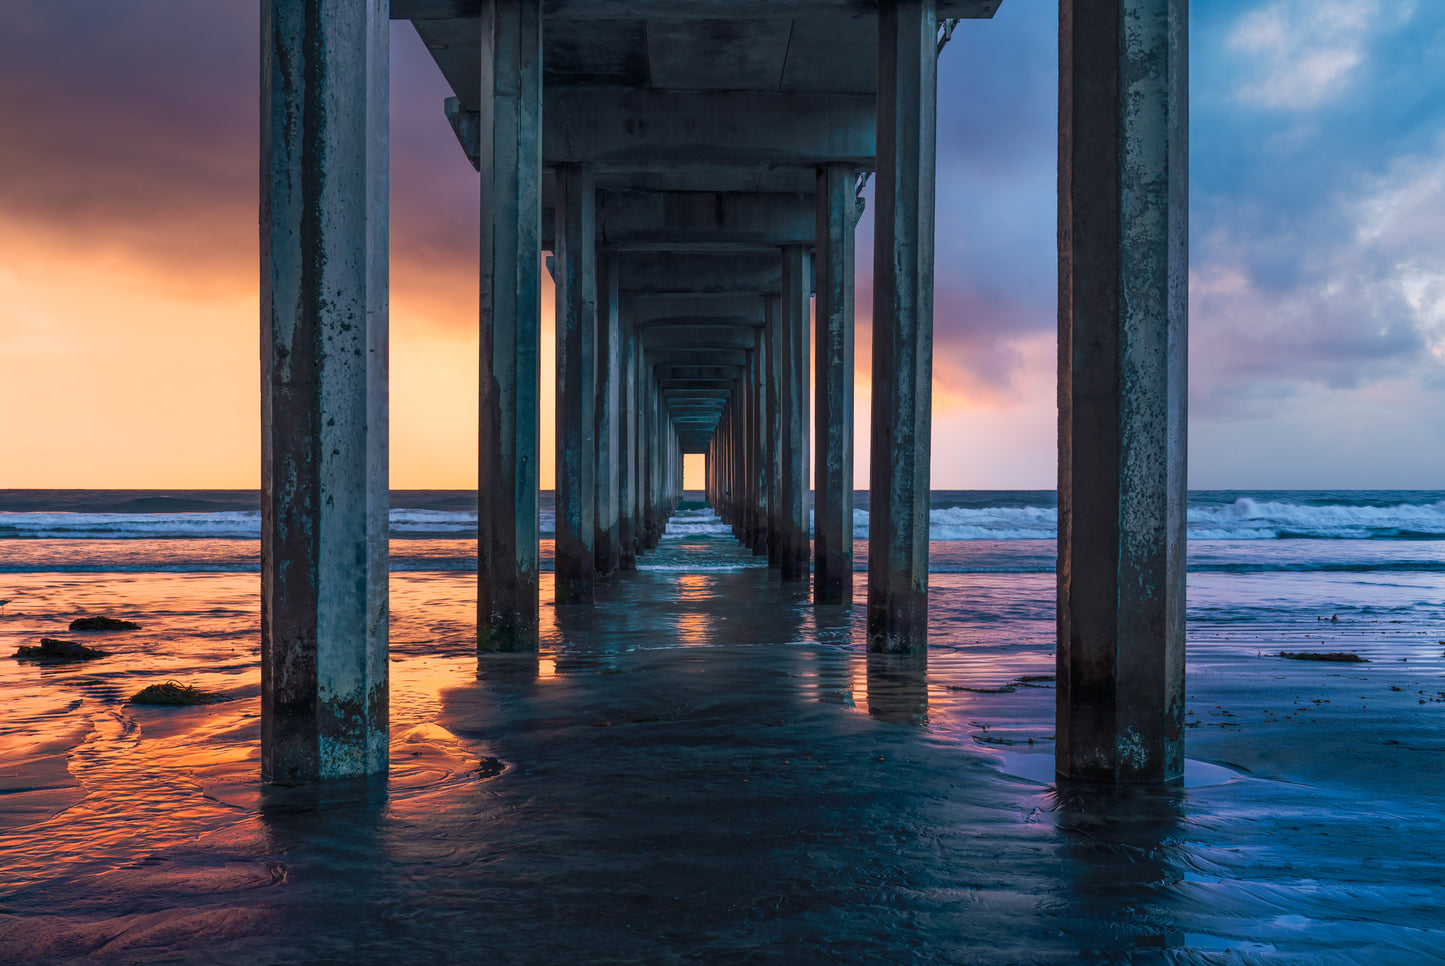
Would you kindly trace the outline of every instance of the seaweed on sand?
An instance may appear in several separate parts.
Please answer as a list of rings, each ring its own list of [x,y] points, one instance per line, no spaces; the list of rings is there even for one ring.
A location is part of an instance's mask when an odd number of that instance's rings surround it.
[[[181,684],[173,680],[160,684],[150,685],[138,692],[129,699],[129,703],[145,705],[174,706],[210,704],[230,700],[226,696],[212,692],[203,691],[193,686]]]
[[[1351,663],[1368,663],[1367,660],[1352,652],[1297,652],[1281,651],[1277,656],[1287,659],[1306,661]]]

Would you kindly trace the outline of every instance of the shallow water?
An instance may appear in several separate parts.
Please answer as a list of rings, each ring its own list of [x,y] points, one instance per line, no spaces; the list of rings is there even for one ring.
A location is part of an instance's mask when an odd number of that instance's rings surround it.
[[[677,536],[599,592],[595,607],[543,607],[543,646],[534,656],[474,653],[474,574],[426,570],[392,574],[392,770],[388,780],[266,791],[258,781],[257,576],[244,573],[29,573],[9,575],[0,644],[11,647],[60,630],[80,612],[136,617],[143,630],[86,636],[114,655],[76,668],[1,661],[0,960],[34,962],[682,962],[1430,962],[1445,954],[1445,825],[1438,813],[1445,687],[1445,577],[1437,573],[1191,573],[1189,781],[1170,790],[1059,788],[1052,783],[1054,582],[1052,573],[934,573],[927,662],[864,654],[860,608],[816,608],[715,529]],[[171,677],[225,693],[233,700],[199,708],[139,708],[122,702],[143,685]],[[1357,650],[1370,664],[1322,665],[1278,660],[1278,650]]]

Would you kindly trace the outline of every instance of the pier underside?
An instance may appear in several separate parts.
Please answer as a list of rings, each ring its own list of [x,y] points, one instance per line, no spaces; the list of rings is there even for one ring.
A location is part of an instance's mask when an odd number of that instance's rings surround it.
[[[556,283],[556,603],[584,605],[655,549],[682,494],[683,454],[706,454],[706,498],[747,549],[822,611],[845,616],[853,600],[854,237],[865,179],[875,183],[866,649],[920,660],[927,649],[937,61],[954,30],[987,30],[998,0],[269,0],[263,80],[263,279],[265,533],[263,639],[268,678],[264,751],[268,778],[295,780],[384,771],[387,609],[384,544],[386,426],[386,21],[410,20],[454,93],[440,105],[458,138],[457,162],[477,168],[481,215],[477,643],[482,652],[535,652],[539,643],[538,515],[540,270]],[[1185,0],[1064,0],[1061,9],[1059,775],[1093,782],[1175,781],[1182,772],[1186,127]]]

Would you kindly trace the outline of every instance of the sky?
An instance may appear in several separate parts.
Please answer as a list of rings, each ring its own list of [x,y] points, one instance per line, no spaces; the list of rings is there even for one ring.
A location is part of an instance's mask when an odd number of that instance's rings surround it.
[[[0,51],[0,487],[256,487],[259,476],[258,190],[258,3],[253,0],[10,1]],[[1195,488],[1442,488],[1445,480],[1445,3],[1420,0],[1196,0],[1191,6],[1190,345],[1190,485]],[[933,484],[934,488],[1052,488],[1055,482],[1057,5],[1047,0],[1006,0],[994,20],[963,23],[939,63]],[[409,24],[392,25],[391,481],[395,488],[475,486],[477,182],[440,109],[449,91]],[[857,476],[867,481],[871,210],[859,226]],[[543,399],[551,393],[551,299],[544,273]],[[550,412],[543,413],[542,485],[551,478]]]

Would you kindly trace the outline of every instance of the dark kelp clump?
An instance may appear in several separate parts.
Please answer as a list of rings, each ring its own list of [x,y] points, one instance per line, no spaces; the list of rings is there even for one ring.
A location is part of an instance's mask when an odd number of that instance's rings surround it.
[[[160,684],[150,685],[138,692],[129,699],[129,703],[142,705],[177,706],[210,704],[229,700],[226,696],[202,690],[190,685],[183,685],[173,680]]]
[[[83,645],[76,642],[50,638],[42,638],[38,646],[20,646],[13,656],[17,659],[58,662],[83,661],[108,656],[108,652]]]
[[[70,631],[109,631],[136,630],[140,628],[139,624],[131,621],[113,618],[106,616],[81,617],[72,621],[69,626]]]
[[[1351,663],[1368,663],[1367,660],[1352,652],[1294,652],[1282,651],[1277,655],[1281,658],[1304,661]]]

